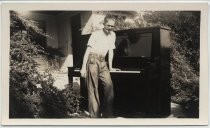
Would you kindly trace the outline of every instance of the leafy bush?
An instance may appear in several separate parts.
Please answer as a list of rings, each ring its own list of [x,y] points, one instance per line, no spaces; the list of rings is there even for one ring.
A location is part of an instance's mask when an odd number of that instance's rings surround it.
[[[59,59],[60,61],[61,57],[65,56],[60,52],[60,49],[56,48],[49,47],[47,48],[46,49],[47,54],[48,52],[47,56],[48,64],[50,65],[50,69],[53,70],[54,70],[58,71],[60,67],[59,63]]]
[[[37,55],[39,51],[36,45],[30,44],[27,42],[29,41],[26,37],[26,35],[22,34],[20,31],[11,36],[10,47],[10,117],[35,117],[39,114],[39,110],[38,108],[40,104],[40,99],[39,92],[36,86],[40,79],[40,75],[39,74],[35,68],[36,67],[36,63],[33,58],[33,57]]]
[[[58,118],[71,117],[70,114],[74,113],[79,112],[78,106],[79,100],[78,98],[70,87],[63,90],[59,90],[55,87],[53,85],[54,80],[51,74],[47,71],[39,72],[37,69],[38,64],[36,63],[35,58],[40,55],[47,55],[47,54],[40,44],[41,42],[37,43],[35,36],[29,35],[28,30],[33,31],[40,36],[47,36],[39,28],[37,23],[33,21],[25,19],[17,14],[16,12],[12,11],[10,13],[11,22],[10,27],[11,34],[10,35],[10,68],[9,103],[9,117],[12,118]]]
[[[171,85],[173,90],[172,93],[172,101],[183,105],[190,115],[188,116],[193,117],[198,117],[199,113],[199,77],[193,67],[188,63],[187,58],[183,55],[180,53],[184,53],[183,49],[179,44],[175,43],[173,43],[173,48],[171,58],[171,72],[172,76],[171,81]]]
[[[40,117],[49,118],[65,118],[70,117],[70,114],[79,112],[79,97],[73,90],[70,85],[66,88],[63,90],[59,90],[55,87],[53,85],[53,81],[48,81],[51,80],[52,80],[52,75],[48,73],[47,74],[45,73],[46,74],[41,76],[45,79],[42,82],[41,80],[42,89],[40,90],[40,94],[42,102],[41,103],[41,107],[42,111],[40,113]]]

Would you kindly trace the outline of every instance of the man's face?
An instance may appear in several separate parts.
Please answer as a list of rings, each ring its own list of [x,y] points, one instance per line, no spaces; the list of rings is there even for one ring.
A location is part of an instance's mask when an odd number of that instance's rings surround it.
[[[109,32],[111,31],[114,29],[115,21],[114,20],[108,20],[108,21],[104,23],[104,29],[107,33],[111,33]]]

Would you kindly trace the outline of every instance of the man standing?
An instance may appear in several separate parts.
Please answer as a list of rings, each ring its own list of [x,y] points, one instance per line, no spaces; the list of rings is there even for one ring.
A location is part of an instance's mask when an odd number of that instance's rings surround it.
[[[103,118],[112,117],[113,115],[112,109],[113,107],[113,97],[114,99],[113,85],[110,74],[109,70],[118,70],[113,68],[112,67],[113,53],[113,49],[115,49],[115,44],[116,36],[113,30],[115,24],[115,20],[114,17],[110,16],[106,16],[104,19],[104,28],[101,30],[92,33],[90,37],[88,42],[86,51],[84,56],[83,61],[82,67],[80,72],[82,77],[84,77],[86,81],[88,92],[88,107],[91,118],[105,117]],[[102,104],[101,105],[98,88],[100,85],[98,84],[100,79],[101,82],[103,87],[103,95],[104,95]],[[108,52],[108,61],[109,69],[105,60],[105,57]]]

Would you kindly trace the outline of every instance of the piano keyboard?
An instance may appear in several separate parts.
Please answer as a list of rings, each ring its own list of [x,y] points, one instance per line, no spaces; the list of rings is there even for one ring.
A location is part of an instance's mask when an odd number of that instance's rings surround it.
[[[110,73],[127,73],[140,74],[142,72],[140,71],[130,71],[121,70],[117,71],[110,71]],[[81,70],[75,69],[74,71],[79,73],[80,71]]]

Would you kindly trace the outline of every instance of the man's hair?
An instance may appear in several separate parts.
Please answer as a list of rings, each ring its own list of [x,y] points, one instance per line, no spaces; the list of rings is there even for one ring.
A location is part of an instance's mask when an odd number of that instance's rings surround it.
[[[108,22],[108,20],[112,20],[116,22],[116,18],[112,15],[106,15],[104,19],[104,23]]]

